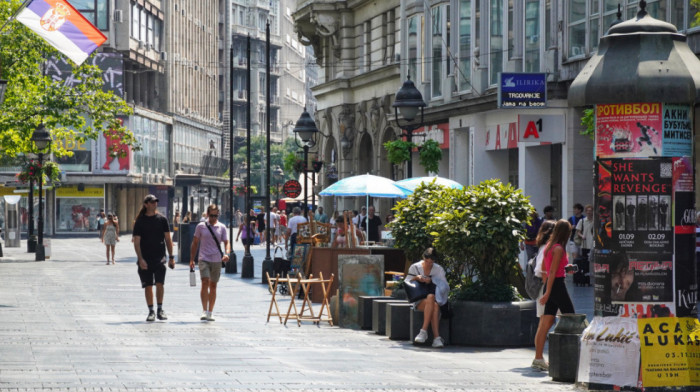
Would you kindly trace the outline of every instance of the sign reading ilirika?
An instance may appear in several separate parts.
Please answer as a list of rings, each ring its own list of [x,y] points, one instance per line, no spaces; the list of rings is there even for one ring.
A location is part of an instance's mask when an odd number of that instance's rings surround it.
[[[542,108],[546,107],[546,102],[547,82],[545,73],[499,73],[498,104],[499,108]]]

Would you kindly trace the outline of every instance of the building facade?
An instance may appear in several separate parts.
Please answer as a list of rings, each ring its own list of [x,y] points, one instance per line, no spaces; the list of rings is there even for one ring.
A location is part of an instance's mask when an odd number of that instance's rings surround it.
[[[402,82],[410,76],[426,101],[425,126],[413,132],[426,135],[412,138],[418,144],[427,137],[438,141],[444,152],[438,175],[452,178],[468,186],[493,177],[521,188],[540,212],[546,204],[554,206],[558,217],[571,216],[573,203],[593,204],[593,143],[589,136],[581,135],[582,108],[570,107],[567,101],[567,88],[597,48],[599,39],[617,18],[617,4],[621,5],[623,21],[632,17],[639,11],[639,1],[537,0],[399,0],[380,3],[358,0],[341,2],[301,1],[294,15],[302,42],[313,47],[320,64],[319,84],[313,89],[318,102],[316,121],[322,131],[329,135],[319,146],[322,152],[340,151],[338,169],[341,178],[368,172],[396,179],[404,178],[403,168],[393,166],[387,161],[383,143],[400,136],[391,105]],[[498,104],[499,77],[503,73],[540,73],[546,78],[546,104],[539,108],[500,108]],[[645,8],[653,17],[670,22],[687,35],[690,47],[700,54],[700,28],[696,21],[698,9],[687,1],[651,0]],[[530,122],[538,124],[538,139],[526,138],[525,130]],[[414,151],[413,176],[427,175],[418,164]],[[379,213],[387,213],[388,203],[377,200]]]

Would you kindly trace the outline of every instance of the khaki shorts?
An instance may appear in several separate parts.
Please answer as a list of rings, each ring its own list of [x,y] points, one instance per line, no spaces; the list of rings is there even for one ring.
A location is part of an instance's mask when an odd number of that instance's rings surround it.
[[[200,278],[208,278],[212,282],[218,282],[220,278],[222,266],[220,261],[216,262],[200,261],[198,262],[200,274]]]

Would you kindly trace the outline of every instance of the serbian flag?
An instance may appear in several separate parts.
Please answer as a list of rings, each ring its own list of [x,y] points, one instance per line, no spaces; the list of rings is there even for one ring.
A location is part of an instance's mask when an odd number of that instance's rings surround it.
[[[50,44],[78,65],[82,64],[86,58],[108,39],[80,13],[65,0],[31,0],[17,16],[17,20],[45,39]]]

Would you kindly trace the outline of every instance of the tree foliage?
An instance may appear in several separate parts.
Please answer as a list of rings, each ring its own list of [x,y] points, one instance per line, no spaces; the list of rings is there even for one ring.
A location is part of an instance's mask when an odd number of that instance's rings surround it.
[[[451,267],[464,272],[464,278],[460,283],[466,289],[476,280],[493,285],[509,286],[516,283],[513,277],[519,275],[518,255],[520,251],[519,244],[524,238],[525,232],[524,223],[526,223],[533,208],[527,197],[523,195],[521,190],[497,180],[487,180],[477,185],[471,186],[463,190],[449,190],[451,208],[442,210],[430,220],[428,229],[435,240],[435,247],[455,263]],[[502,292],[514,292],[503,289]],[[491,299],[501,301],[503,298]],[[473,271],[473,276],[468,275]],[[458,290],[462,287],[454,287]]]
[[[287,168],[286,161],[289,154],[293,155],[297,148],[292,138],[287,138],[283,144],[271,144],[270,149],[271,181],[271,185],[283,182],[290,179],[296,179],[293,171]],[[251,186],[255,185],[259,189],[264,190],[266,185],[262,183],[266,169],[266,161],[265,157],[267,141],[265,136],[251,136],[251,166],[250,170],[251,176]],[[233,156],[234,166],[242,168],[246,162],[247,158],[247,146],[243,146]],[[274,168],[278,166],[284,169],[284,177],[281,179],[274,176]]]
[[[425,169],[429,173],[433,173],[437,174],[439,170],[439,163],[442,158],[442,151],[438,142],[431,139],[427,139],[419,148],[419,162]]]
[[[595,136],[595,120],[596,122],[595,113],[595,108],[587,108],[583,110],[581,119],[580,124],[586,128],[579,133],[582,135],[587,135],[593,140]]]
[[[99,134],[109,130],[125,144],[135,146],[136,142],[132,133],[122,126],[117,116],[129,115],[132,111],[122,98],[102,90],[103,83],[102,74],[98,67],[90,65],[90,59],[74,70],[74,76],[81,81],[73,86],[66,86],[62,80],[54,80],[44,74],[45,61],[51,57],[63,56],[37,35],[18,22],[14,21],[7,25],[0,37],[0,77],[9,81],[4,101],[0,107],[0,147],[3,155],[11,158],[35,151],[31,137],[35,128],[43,123],[52,136],[51,151],[56,156],[71,156],[72,152],[65,149],[63,140],[74,140],[83,142],[89,139],[97,139]],[[0,20],[8,20],[21,4],[19,0],[0,1]],[[122,151],[112,151],[116,154],[126,153]]]

